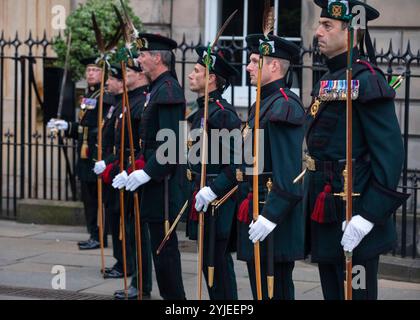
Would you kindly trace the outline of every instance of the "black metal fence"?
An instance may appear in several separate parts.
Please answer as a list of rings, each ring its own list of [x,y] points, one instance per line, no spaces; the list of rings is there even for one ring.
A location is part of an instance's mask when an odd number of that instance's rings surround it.
[[[76,155],[74,151],[74,142],[65,138],[49,134],[44,126],[37,119],[35,104],[39,106],[38,110],[42,112],[46,108],[40,91],[44,88],[45,79],[40,87],[35,78],[35,67],[40,64],[44,69],[51,59],[47,56],[48,48],[53,41],[48,40],[45,33],[42,39],[33,39],[31,33],[25,41],[21,41],[17,33],[14,39],[5,39],[3,32],[0,38],[0,138],[1,145],[0,152],[0,166],[1,170],[0,181],[0,200],[1,218],[16,218],[17,200],[26,198],[60,200],[69,200],[77,198],[73,172]],[[61,148],[64,152],[58,152]]]
[[[16,218],[17,200],[24,199],[79,200],[74,173],[76,157],[74,141],[61,136],[55,136],[46,131],[45,122],[35,121],[33,104],[38,104],[42,115],[45,111],[45,105],[36,81],[34,68],[35,64],[41,64],[44,70],[54,57],[47,56],[48,48],[53,42],[45,36],[41,39],[33,39],[31,34],[23,43],[17,33],[14,39],[5,39],[2,32],[0,39],[0,166],[1,170],[0,179],[0,217],[12,219]],[[405,151],[405,160],[400,190],[413,194],[400,212],[394,214],[394,218],[399,230],[398,246],[394,252],[403,256],[409,255],[414,258],[418,255],[417,248],[418,237],[417,218],[417,206],[419,173],[408,166],[408,152],[410,139],[420,138],[418,135],[410,135],[409,131],[411,83],[414,78],[420,78],[420,74],[415,74],[411,71],[414,66],[420,64],[420,53],[412,54],[409,42],[405,51],[394,52],[391,41],[388,50],[377,52],[377,62],[383,67],[389,80],[394,75],[404,74],[405,78],[404,95],[400,98],[404,103],[404,117],[401,122]],[[312,87],[325,71],[325,64],[314,43],[308,49],[299,43],[302,48],[300,60],[294,67],[293,87],[298,88],[302,99],[305,99],[303,89]],[[195,63],[194,48],[202,43],[201,37],[197,43],[188,43],[184,37],[177,49],[177,65],[180,76],[179,80],[184,90],[187,86],[187,69]],[[220,41],[219,47],[234,65],[243,70],[244,62],[239,58],[247,48],[241,47],[233,39]],[[248,107],[252,104],[251,93],[252,87],[247,79]],[[231,86],[231,98],[234,102],[237,86]],[[12,67],[11,78],[6,75],[6,65]],[[6,79],[13,89],[6,92]],[[58,93],[44,92],[44,96]],[[35,48],[40,54],[34,55]],[[312,77],[307,77],[307,72],[311,73]],[[44,76],[43,82],[44,88],[46,80]],[[9,55],[5,54],[7,48]]]

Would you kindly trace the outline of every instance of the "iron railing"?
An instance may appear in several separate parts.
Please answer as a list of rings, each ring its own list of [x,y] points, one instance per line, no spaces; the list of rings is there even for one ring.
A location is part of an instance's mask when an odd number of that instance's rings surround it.
[[[74,177],[76,157],[74,141],[63,136],[56,136],[49,134],[44,126],[34,121],[34,102],[39,104],[41,111],[45,108],[42,96],[36,82],[34,67],[36,63],[41,63],[44,69],[54,58],[47,55],[48,48],[53,42],[44,35],[42,39],[33,39],[31,32],[25,41],[20,40],[18,34],[12,39],[5,39],[3,31],[0,38],[0,167],[0,206],[1,212],[0,217],[15,219],[17,200],[27,198],[61,200],[79,200],[79,194]],[[420,136],[409,133],[410,105],[414,100],[410,98],[412,93],[412,80],[420,75],[412,72],[414,65],[420,66],[420,53],[412,53],[409,42],[405,51],[394,51],[391,41],[388,49],[377,52],[377,61],[389,79],[394,75],[405,74],[405,88],[398,100],[404,102],[404,117],[400,119],[403,130],[402,134],[405,150],[405,159],[400,190],[413,194],[400,211],[393,216],[399,228],[399,241],[395,253],[406,256],[408,251],[413,258],[418,255],[417,248],[417,222],[418,172],[408,167],[408,152],[410,142]],[[299,61],[293,65],[294,75],[293,87],[299,89],[302,100],[309,97],[303,97],[303,88],[312,88],[326,70],[323,58],[317,50],[315,41],[307,48],[298,43],[302,48]],[[184,36],[178,47],[176,64],[180,73],[179,81],[186,92],[187,90],[187,68],[197,61],[193,51],[197,45],[202,45],[201,36],[196,43],[187,43]],[[241,57],[244,50],[248,52],[248,48],[240,47],[233,39],[230,41],[224,40],[219,43],[219,47],[225,55],[239,70],[243,71],[244,61],[235,61],[235,57]],[[6,80],[13,84],[11,103],[6,109],[5,72],[6,65],[13,68],[13,77]],[[251,87],[247,80],[248,102],[248,110],[251,103]],[[229,95],[234,102],[237,87],[231,86]],[[313,77],[302,76],[308,69]],[[42,52],[37,55],[33,54],[35,50]],[[5,113],[12,120],[6,121]],[[6,47],[10,55],[5,55]]]

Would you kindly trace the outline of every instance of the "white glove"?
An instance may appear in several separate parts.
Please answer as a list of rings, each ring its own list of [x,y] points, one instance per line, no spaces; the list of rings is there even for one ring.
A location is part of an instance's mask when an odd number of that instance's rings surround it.
[[[130,174],[127,181],[126,190],[131,191],[135,191],[137,188],[151,180],[151,177],[143,170],[136,170]]]
[[[206,212],[209,204],[217,198],[217,195],[212,191],[210,187],[205,186],[196,194],[195,198],[196,202],[195,204],[195,208],[197,212],[202,212],[200,211]]]
[[[56,119],[50,119],[48,123],[47,124],[47,129],[56,129],[56,125],[55,124]]]
[[[273,231],[277,224],[272,222],[261,215],[259,215],[257,220],[256,223],[252,222],[249,227],[249,238],[254,244],[258,241],[262,241]]]
[[[122,171],[121,173],[114,177],[116,178],[113,179],[112,186],[116,189],[122,189],[126,186],[128,178],[127,172],[126,171]]]
[[[64,130],[64,131],[68,129],[68,122],[64,120],[58,119],[52,119],[48,122],[47,127],[47,128],[51,129],[55,128],[59,130]]]
[[[341,245],[343,246],[344,251],[348,252],[352,252],[359,244],[364,237],[372,230],[374,224],[360,216],[361,215],[357,215],[353,217],[345,228],[343,236],[341,241]],[[345,227],[345,221],[342,226]]]
[[[96,175],[100,175],[101,174],[105,171],[106,167],[106,165],[104,161],[102,160],[103,161],[96,162],[93,170],[94,171]]]

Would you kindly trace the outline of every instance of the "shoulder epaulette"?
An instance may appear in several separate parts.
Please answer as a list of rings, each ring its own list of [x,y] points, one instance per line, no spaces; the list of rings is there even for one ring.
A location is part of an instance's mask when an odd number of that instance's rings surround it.
[[[298,126],[302,125],[304,121],[305,112],[303,107],[298,97],[295,97],[292,92],[288,95],[284,89],[280,87],[279,91],[281,95],[272,103],[276,105],[270,110],[270,114],[269,118],[270,122],[287,124]]]
[[[225,129],[231,130],[240,127],[241,122],[236,112],[233,107],[223,106],[222,102],[218,99],[213,102],[220,108],[214,110],[209,114],[209,118],[208,122],[212,128]]]
[[[376,66],[371,64],[365,60],[360,59],[356,61],[353,67],[353,79],[356,79],[360,81],[360,87],[358,100],[362,103],[366,103],[371,102],[377,100],[389,100],[395,98],[395,90],[391,88],[387,82],[384,74],[382,70]],[[365,75],[367,71],[369,73]]]
[[[185,103],[185,98],[183,94],[182,88],[180,87],[179,83],[174,80],[166,80],[159,85],[156,89],[152,91],[151,95],[151,99],[154,103],[161,104],[176,104]]]

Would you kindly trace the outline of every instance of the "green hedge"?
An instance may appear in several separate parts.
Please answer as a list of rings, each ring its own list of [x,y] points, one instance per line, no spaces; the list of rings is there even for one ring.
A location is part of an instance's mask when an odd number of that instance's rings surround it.
[[[115,32],[118,25],[118,20],[113,8],[113,4],[117,6],[122,13],[119,0],[89,0],[84,4],[80,4],[78,8],[69,15],[66,21],[67,28],[64,33],[64,38],[57,37],[54,42],[53,48],[58,57],[56,66],[60,67],[64,66],[67,47],[66,41],[70,28],[72,31],[72,40],[70,53],[69,68],[73,80],[77,81],[84,78],[84,66],[79,62],[84,58],[99,55],[94,32],[92,26],[91,13],[94,12],[106,44],[110,41]],[[143,27],[139,18],[135,16],[133,11],[129,4],[129,0],[123,0],[131,18],[134,24],[139,31],[143,31]],[[121,38],[120,45],[123,45],[123,41]]]

